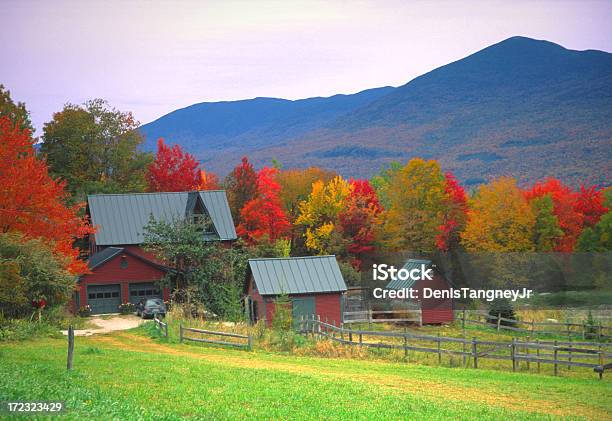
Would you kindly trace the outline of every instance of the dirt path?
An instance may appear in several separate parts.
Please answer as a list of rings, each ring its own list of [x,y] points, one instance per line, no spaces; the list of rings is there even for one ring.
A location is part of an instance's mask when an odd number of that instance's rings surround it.
[[[117,332],[112,335],[95,336],[94,340],[102,345],[108,345],[128,351],[174,355],[204,360],[231,367],[275,370],[299,374],[306,374],[315,377],[342,379],[372,384],[391,393],[405,394],[407,392],[415,394],[434,400],[452,400],[458,403],[473,402],[514,410],[519,410],[565,417],[583,416],[592,419],[608,419],[609,414],[598,409],[570,402],[543,400],[537,400],[530,396],[499,393],[494,394],[485,389],[427,380],[410,378],[388,374],[356,374],[329,367],[324,369],[283,361],[271,361],[252,358],[252,354],[241,355],[236,353],[221,355],[200,353],[160,344],[150,339],[124,332]]]
[[[116,331],[132,329],[140,325],[143,321],[142,319],[133,315],[115,315],[117,316],[101,317],[92,317],[89,321],[98,327],[96,328],[75,330],[75,336],[91,336],[95,334],[99,334],[108,333]],[[67,336],[67,331],[63,329],[62,333]]]

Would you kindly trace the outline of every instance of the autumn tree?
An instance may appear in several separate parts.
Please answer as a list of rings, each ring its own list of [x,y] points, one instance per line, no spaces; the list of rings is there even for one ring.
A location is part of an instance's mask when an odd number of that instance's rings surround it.
[[[10,92],[0,83],[0,117],[8,117],[13,124],[19,124],[20,128],[29,130],[30,134],[34,134],[34,129],[31,123],[29,113],[24,103],[20,102],[15,103],[11,97]]]
[[[377,193],[377,195],[381,204],[384,208],[388,208],[390,206],[390,202],[387,190],[391,180],[399,170],[403,167],[402,163],[397,161],[392,161],[388,166],[384,166],[380,169],[379,173],[375,175],[371,178],[370,183],[373,187]]]
[[[468,211],[467,197],[465,191],[456,178],[451,172],[445,173],[445,189],[446,197],[443,214],[443,223],[438,228],[439,232],[436,236],[436,247],[441,251],[448,251],[456,248],[459,244],[459,234],[464,229],[467,218],[467,209]]]
[[[293,253],[301,254],[304,250],[305,244],[303,240],[305,233],[305,227],[296,223],[300,212],[299,203],[307,199],[311,191],[313,183],[319,180],[327,183],[337,175],[333,172],[316,167],[310,167],[305,169],[296,169],[282,170],[277,174],[276,179],[281,187],[280,198],[283,209],[291,225],[290,238],[290,246]]]
[[[201,181],[201,176],[199,167],[199,163],[191,154],[184,152],[178,144],[171,147],[165,144],[161,137],[158,141],[158,149],[154,161],[149,165],[145,176],[147,183],[147,191],[152,192],[166,192],[189,191],[197,189]]]
[[[572,252],[582,229],[584,216],[579,209],[579,195],[570,188],[554,178],[550,178],[543,183],[537,183],[529,190],[525,192],[525,196],[529,201],[549,194],[554,204],[554,213],[558,220],[559,226],[564,233],[555,243],[554,250],[561,252]]]
[[[401,250],[407,250],[421,252],[430,252],[436,249],[436,238],[440,231],[440,226],[444,225],[445,210],[448,203],[447,183],[438,163],[434,160],[426,161],[419,158],[411,159],[404,167],[391,173],[385,192],[388,202],[383,215],[383,223],[379,232],[379,239],[386,249],[394,251]]]
[[[0,120],[0,193],[0,233],[19,232],[29,239],[41,238],[51,245],[56,254],[66,257],[66,269],[75,274],[86,271],[86,264],[78,259],[79,250],[73,247],[74,240],[94,232],[86,219],[80,216],[83,204],[69,206],[70,197],[65,188],[65,182],[56,180],[51,177],[45,161],[38,158],[28,129],[23,129],[19,123],[13,123],[9,117],[3,116]]]
[[[240,213],[245,204],[249,201],[254,198],[257,192],[257,175],[253,165],[249,162],[247,157],[243,157],[240,164],[234,168],[232,172],[225,178],[225,187],[230,208],[234,222],[237,226],[241,221]]]
[[[504,177],[494,181],[489,184],[480,186],[470,204],[468,212],[468,218],[465,229],[461,234],[461,240],[465,248],[471,252],[525,252],[534,250],[533,239],[533,231],[535,223],[535,217],[531,207],[525,197],[517,186],[515,179]]]
[[[90,193],[144,191],[145,185],[144,174],[147,166],[151,161],[151,154],[138,151],[138,146],[143,142],[143,138],[137,129],[139,125],[130,112],[122,112],[110,107],[106,101],[96,98],[81,105],[67,104],[62,111],[55,113],[52,120],[44,125],[41,151],[46,157],[51,175],[62,178],[71,192],[80,196]]]
[[[550,194],[535,198],[531,202],[531,206],[535,217],[534,234],[534,242],[535,250],[541,252],[550,252],[554,250],[555,246],[564,233],[559,226],[558,219],[554,213],[554,203]]]
[[[338,213],[338,229],[340,233],[347,241],[346,253],[350,254],[351,262],[355,268],[359,268],[363,255],[374,251],[375,245],[375,229],[378,217],[382,211],[376,192],[367,180],[356,180],[350,179],[349,184],[350,190],[348,195],[345,200],[344,208]]]
[[[321,179],[313,183],[311,192],[306,200],[300,202],[300,214],[295,223],[305,226],[306,247],[320,254],[335,254],[345,249],[342,237],[338,229],[339,215],[344,209],[346,200],[350,193],[350,186],[348,182],[338,175],[326,184]]]
[[[221,189],[219,182],[218,176],[212,172],[208,172],[201,168],[200,173],[200,181],[197,187],[197,190],[217,190]]]
[[[237,232],[239,236],[245,239],[247,243],[253,245],[263,243],[273,243],[289,234],[290,224],[283,210],[279,196],[281,188],[276,179],[278,172],[276,168],[263,167],[257,174],[255,197],[247,202],[240,211],[240,223],[237,227]]]
[[[599,189],[595,186],[587,186],[582,184],[578,193],[575,207],[576,211],[583,215],[583,226],[593,228],[599,221],[602,216],[608,212],[608,206],[604,205],[604,191]]]

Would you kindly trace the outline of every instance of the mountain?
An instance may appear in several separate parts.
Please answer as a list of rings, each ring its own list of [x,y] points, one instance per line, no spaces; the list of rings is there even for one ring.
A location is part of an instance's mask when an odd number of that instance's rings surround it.
[[[372,89],[355,94],[292,101],[270,98],[256,98],[251,100],[197,104],[171,113],[141,127],[150,148],[153,140],[163,136],[169,143],[179,143],[200,158],[209,169],[224,174],[236,165],[242,155],[247,155],[258,165],[269,164],[274,157],[286,167],[320,166],[336,170],[346,176],[365,177],[377,172],[381,166],[394,160],[404,161],[416,156],[438,159],[445,170],[452,170],[465,184],[474,185],[500,175],[511,175],[524,182],[555,176],[574,183],[581,181],[609,184],[612,158],[612,54],[594,50],[572,51],[550,42],[521,37],[513,37],[416,78],[402,86]]]

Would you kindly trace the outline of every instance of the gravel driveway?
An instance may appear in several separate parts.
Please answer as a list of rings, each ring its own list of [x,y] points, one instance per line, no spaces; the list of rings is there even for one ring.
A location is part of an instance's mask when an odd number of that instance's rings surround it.
[[[134,315],[118,315],[114,316],[104,316],[106,317],[93,316],[90,320],[91,324],[98,326],[97,328],[92,328],[79,330],[75,330],[75,336],[90,336],[94,334],[98,334],[107,333],[120,330],[127,330],[139,326],[143,321],[142,319]],[[63,329],[62,333],[67,336],[67,331]]]

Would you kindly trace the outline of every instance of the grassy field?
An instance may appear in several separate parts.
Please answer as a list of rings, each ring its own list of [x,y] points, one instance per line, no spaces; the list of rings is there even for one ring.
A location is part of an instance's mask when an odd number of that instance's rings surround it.
[[[77,337],[75,352],[75,371],[65,372],[66,340],[53,338],[0,344],[0,400],[63,400],[69,408],[63,419],[262,419],[540,419],[563,418],[604,420],[612,418],[612,382],[606,379],[558,378],[530,374],[357,360],[298,357],[279,353],[237,351],[192,345],[164,343],[146,336],[146,329],[85,338]]]

